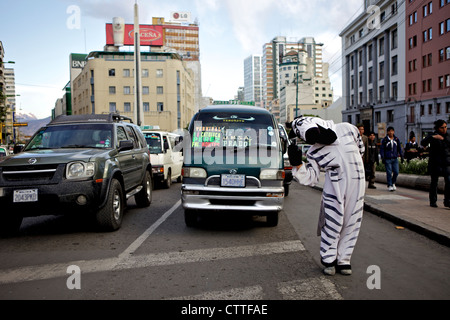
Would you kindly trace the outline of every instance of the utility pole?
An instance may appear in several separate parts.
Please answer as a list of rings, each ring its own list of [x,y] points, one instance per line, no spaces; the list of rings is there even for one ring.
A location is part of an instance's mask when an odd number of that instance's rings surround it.
[[[136,0],[134,7],[134,34],[135,50],[134,51],[135,69],[135,119],[138,126],[144,125],[144,120],[142,106],[142,93],[141,86],[142,88],[141,79],[141,64],[140,41],[140,37],[139,14],[139,10],[138,5]]]

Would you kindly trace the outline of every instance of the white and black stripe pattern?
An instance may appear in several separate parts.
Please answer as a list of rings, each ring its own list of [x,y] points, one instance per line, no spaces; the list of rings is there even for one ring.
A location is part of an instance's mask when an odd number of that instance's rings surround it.
[[[318,182],[321,170],[325,170],[325,179],[322,197],[321,216],[319,220],[319,228],[321,239],[320,253],[323,264],[327,266],[336,264],[341,265],[350,265],[351,258],[359,233],[363,211],[365,188],[365,178],[362,157],[364,146],[358,130],[355,126],[347,123],[336,124],[332,123],[326,126],[334,130],[338,138],[333,144],[329,145],[314,144],[307,153],[308,164],[293,169],[294,176],[299,183],[306,185],[313,186]],[[308,124],[310,129],[314,123],[314,118],[310,120],[299,121],[295,124]],[[306,130],[295,128],[304,136]]]

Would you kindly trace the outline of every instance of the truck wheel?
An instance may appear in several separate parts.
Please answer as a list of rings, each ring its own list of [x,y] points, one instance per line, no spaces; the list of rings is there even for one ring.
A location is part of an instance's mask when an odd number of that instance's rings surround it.
[[[167,189],[169,189],[171,185],[172,181],[171,172],[170,168],[168,172],[167,178],[164,182],[164,187]]]
[[[16,214],[8,213],[10,214],[3,215],[3,216],[0,222],[0,237],[10,237],[16,235],[19,231],[23,218],[21,214],[14,213]]]
[[[147,170],[142,185],[143,188],[139,193],[135,195],[135,200],[138,207],[149,207],[152,201],[152,181],[150,173]]]
[[[196,211],[192,210],[185,209],[184,211],[185,223],[187,227],[192,227],[196,226],[198,220],[198,216]]]
[[[271,212],[266,216],[266,220],[267,226],[272,227],[278,226],[279,214],[278,212]]]
[[[122,222],[124,209],[124,199],[122,187],[119,181],[115,179],[111,180],[111,185],[107,201],[105,206],[98,211],[96,215],[96,219],[98,226],[102,229],[106,231],[114,231],[120,228]]]

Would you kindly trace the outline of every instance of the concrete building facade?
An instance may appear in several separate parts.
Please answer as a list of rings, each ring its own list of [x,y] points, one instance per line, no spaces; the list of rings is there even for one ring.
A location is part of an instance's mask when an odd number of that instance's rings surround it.
[[[406,120],[405,107],[405,25],[404,21],[405,3],[409,1],[384,0],[380,1],[374,1],[364,0],[364,12],[352,21],[340,34],[342,38],[342,85],[344,104],[342,120],[354,124],[363,124],[366,132],[373,131],[382,139],[386,134],[386,128],[390,126],[394,127],[396,134],[401,141],[405,141],[406,135],[405,118]]]
[[[417,1],[406,1],[406,15],[405,19],[406,31],[406,80],[405,84],[406,98],[406,130],[408,134],[414,133],[418,139],[423,138],[428,133],[433,131],[434,123],[437,119],[449,120],[450,110],[450,0],[429,0],[421,2]]]
[[[195,89],[194,76],[192,70],[188,68],[179,55],[174,53],[154,52],[142,52],[142,81],[143,125],[158,125],[163,130],[171,131],[186,128],[195,112]],[[102,52],[90,52],[85,66],[79,76],[77,76],[72,84],[73,114],[97,114],[113,112],[118,112],[123,115],[133,118],[134,112],[134,67],[133,52]]]

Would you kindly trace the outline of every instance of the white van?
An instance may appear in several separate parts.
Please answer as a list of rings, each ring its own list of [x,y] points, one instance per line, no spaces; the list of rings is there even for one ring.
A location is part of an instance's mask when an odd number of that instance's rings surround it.
[[[154,182],[161,184],[166,188],[170,188],[173,179],[177,179],[177,183],[182,181],[181,171],[183,164],[183,154],[181,146],[182,139],[180,135],[173,134],[168,132],[143,130],[144,135],[150,152],[151,163]]]

